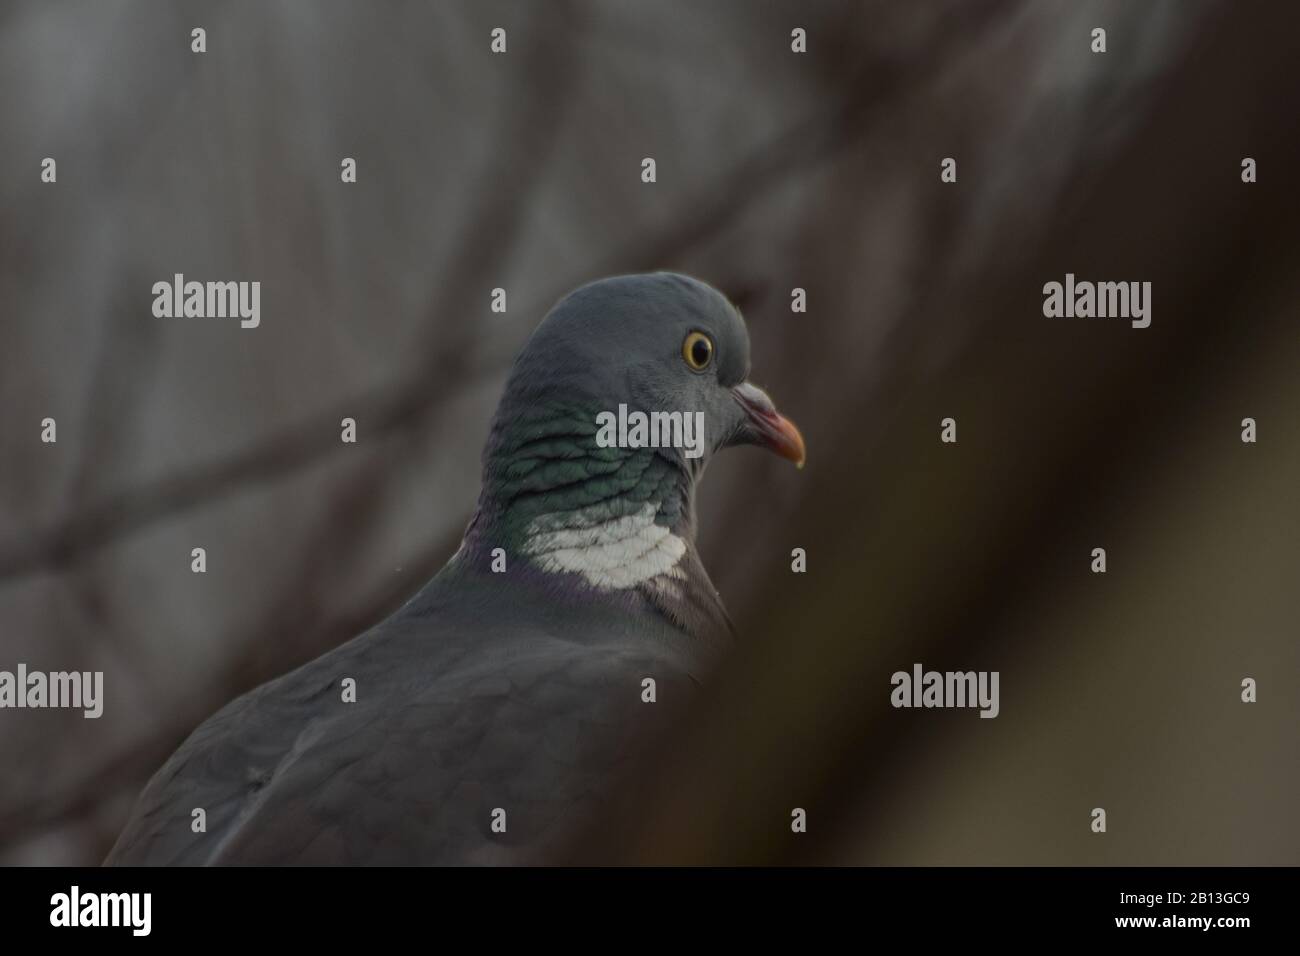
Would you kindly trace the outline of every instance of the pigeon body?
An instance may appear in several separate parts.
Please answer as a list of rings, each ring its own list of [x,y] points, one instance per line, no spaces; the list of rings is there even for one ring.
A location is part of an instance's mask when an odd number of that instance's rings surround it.
[[[731,640],[731,625],[694,547],[694,487],[710,454],[726,445],[755,443],[802,462],[802,440],[761,391],[748,384],[748,337],[738,312],[715,289],[682,275],[658,274],[604,279],[573,292],[549,313],[515,362],[483,455],[483,491],[460,548],[444,568],[392,617],[333,651],[240,697],[199,727],[149,782],[107,864],[452,864],[533,863],[553,859],[687,703]],[[598,416],[623,404],[639,409],[704,413],[706,453],[692,459],[678,447],[605,447],[598,439]],[[346,679],[354,681],[355,700],[344,700]],[[205,827],[195,833],[195,811],[202,809]]]

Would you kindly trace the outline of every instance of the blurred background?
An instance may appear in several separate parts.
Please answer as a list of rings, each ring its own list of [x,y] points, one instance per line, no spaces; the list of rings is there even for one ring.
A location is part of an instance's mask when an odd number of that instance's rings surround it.
[[[104,670],[106,703],[99,721],[72,711],[0,711],[0,864],[95,864],[105,855],[144,782],[191,730],[234,696],[341,643],[395,609],[453,553],[478,492],[478,456],[509,361],[546,310],[573,286],[607,274],[671,268],[723,288],[747,314],[756,379],[805,432],[810,460],[803,473],[755,450],[721,455],[701,487],[701,552],[744,638],[695,722],[593,835],[606,855],[625,862],[947,864],[1295,864],[1300,862],[1300,392],[1297,7],[1289,2],[452,2],[1,2],[0,18],[0,669]],[[890,674],[912,667],[1000,671],[1001,715],[889,708]],[[151,285],[180,271],[188,278],[261,281],[262,324],[153,318]],[[1152,281],[1152,324],[1042,317],[1042,286],[1070,272],[1085,280]],[[342,417],[358,420],[358,444],[339,443]],[[939,421],[957,419],[958,444],[940,444]],[[790,833],[790,808],[808,810],[808,833]],[[207,548],[208,573],[190,572],[191,548]],[[490,53],[492,28],[507,29],[508,54]],[[1107,548],[1108,573],[1090,573],[1092,548]],[[1242,678],[1258,680],[1258,704],[1240,702]],[[57,185],[40,183],[42,158],[57,159]],[[340,183],[342,157],[357,159],[357,184]],[[940,183],[942,158],[958,160],[958,183]],[[1108,833],[1090,832],[1092,807],[1107,809]],[[57,419],[58,444],[40,443],[44,417]],[[190,52],[190,29],[207,30],[207,53]],[[1258,160],[1258,183],[1241,182],[1242,158]],[[808,573],[791,573],[793,547],[807,549]],[[1239,440],[1245,416],[1258,420],[1258,443]],[[1092,28],[1107,29],[1107,53],[1090,52]],[[641,183],[642,158],[656,158],[658,182]],[[507,289],[508,312],[490,311],[492,288]],[[807,30],[807,54],[791,52],[791,29]],[[791,313],[792,288],[807,290],[807,313]]]

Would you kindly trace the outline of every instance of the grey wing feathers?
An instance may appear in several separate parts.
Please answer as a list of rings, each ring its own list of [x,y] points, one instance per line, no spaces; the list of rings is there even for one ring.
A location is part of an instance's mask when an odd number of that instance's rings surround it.
[[[683,700],[695,682],[663,654],[633,642],[598,647],[533,632],[488,649],[468,635],[433,636],[395,627],[372,632],[284,677],[241,697],[198,728],[152,780],[107,862],[112,864],[305,863],[489,863],[542,860],[597,802],[671,709],[641,701],[641,679],[655,677],[660,698]],[[357,702],[342,703],[341,680],[349,675],[357,680]],[[206,832],[195,833],[192,825],[196,808],[206,813]],[[505,811],[505,833],[492,831],[493,811]],[[438,653],[430,654],[430,640],[439,641]],[[382,659],[382,672],[368,665]]]

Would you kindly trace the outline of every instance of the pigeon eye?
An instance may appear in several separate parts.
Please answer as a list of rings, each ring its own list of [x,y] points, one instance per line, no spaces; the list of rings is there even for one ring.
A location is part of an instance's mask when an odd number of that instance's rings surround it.
[[[710,338],[703,333],[697,331],[689,333],[683,344],[683,356],[687,364],[694,370],[704,370],[709,364],[713,355],[713,344]]]

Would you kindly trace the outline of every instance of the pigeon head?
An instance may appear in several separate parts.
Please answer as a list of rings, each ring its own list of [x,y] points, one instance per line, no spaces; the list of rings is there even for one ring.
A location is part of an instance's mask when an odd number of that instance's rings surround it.
[[[587,284],[561,300],[544,319],[515,363],[498,415],[514,416],[535,402],[567,401],[608,412],[617,424],[626,419],[617,411],[620,404],[631,414],[657,415],[643,438],[667,452],[679,434],[664,435],[665,427],[678,433],[692,427],[697,418],[678,426],[676,415],[702,415],[703,437],[691,430],[689,448],[677,447],[682,465],[698,473],[713,453],[726,445],[759,444],[802,466],[805,446],[796,427],[778,413],[764,392],[746,381],[750,368],[749,336],[741,314],[720,292],[694,278],[671,273],[614,277]],[[638,444],[642,436],[625,427],[617,437],[625,443]]]
[[[748,333],[740,313],[719,291],[691,277],[666,273],[606,278],[579,288],[557,303],[532,335],[511,370],[484,454],[483,492],[466,543],[505,548],[542,573],[570,576],[578,586],[608,592],[681,590],[694,573],[717,599],[694,553],[694,486],[710,457],[724,447],[746,444],[760,445],[802,466],[804,443],[795,425],[778,413],[765,392],[748,382],[750,353]]]

